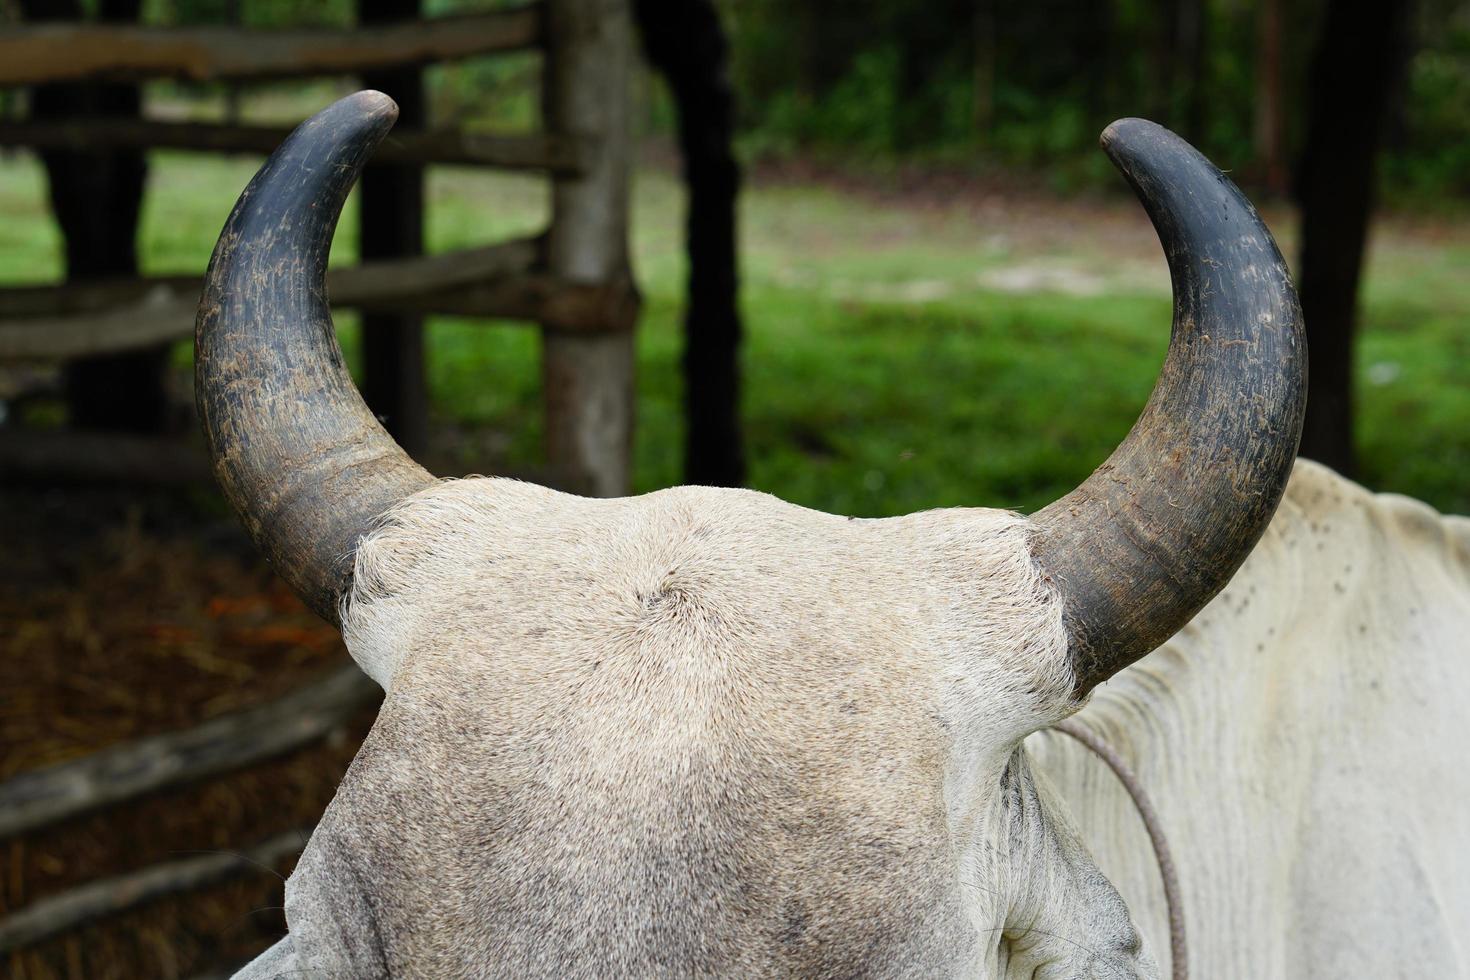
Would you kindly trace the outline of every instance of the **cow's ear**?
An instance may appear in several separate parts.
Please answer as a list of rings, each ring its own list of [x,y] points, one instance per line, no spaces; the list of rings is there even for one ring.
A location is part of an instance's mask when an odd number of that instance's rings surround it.
[[[1158,967],[1117,887],[1099,869],[1061,794],[1051,784],[1042,765],[1036,765],[1025,750],[1017,750],[1005,775],[1008,846],[997,853],[1025,862],[1025,871],[1009,877],[1019,884],[1009,893],[1006,926],[1000,937],[1007,951],[1008,976],[1158,978]],[[1087,937],[1084,944],[1070,937]]]

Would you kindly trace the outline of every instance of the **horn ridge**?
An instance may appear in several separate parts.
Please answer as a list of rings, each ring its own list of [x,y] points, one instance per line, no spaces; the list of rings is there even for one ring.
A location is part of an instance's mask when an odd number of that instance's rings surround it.
[[[396,120],[398,107],[383,93],[365,91],[346,97],[302,123],[270,157],[239,198],[223,229],[207,271],[196,324],[195,353],[196,402],[216,480],[258,547],[307,604],[331,623],[338,624],[356,542],[392,504],[434,482],[432,476],[404,453],[369,410],[351,380],[335,332],[324,282],[328,256],[340,211],[365,162]]]
[[[1169,264],[1174,296],[1173,328],[1162,373],[1138,421],[1113,454],[1076,489],[1032,516],[1039,529],[1032,552],[1061,595],[1078,697],[1167,640],[1225,586],[1264,532],[1284,491],[1297,450],[1305,405],[1307,360],[1300,309],[1288,269],[1269,231],[1239,189],[1192,146],[1163,127],[1141,119],[1123,119],[1106,128],[1100,143],[1137,194],[1159,236]]]

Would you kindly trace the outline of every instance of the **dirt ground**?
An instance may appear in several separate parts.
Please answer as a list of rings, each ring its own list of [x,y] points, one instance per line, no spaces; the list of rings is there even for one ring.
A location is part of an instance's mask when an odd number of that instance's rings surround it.
[[[308,612],[252,553],[243,535],[207,491],[127,493],[80,489],[0,488],[0,703],[0,780],[147,735],[185,729],[210,718],[267,701],[344,663],[345,654],[335,631]],[[238,851],[278,834],[309,830],[326,805],[372,718],[371,708],[325,741],[275,760],[0,841],[0,921],[29,904],[94,880],[201,853]],[[148,903],[126,913],[0,956],[0,979],[193,978],[238,965],[283,934],[282,881],[290,862],[208,888]]]

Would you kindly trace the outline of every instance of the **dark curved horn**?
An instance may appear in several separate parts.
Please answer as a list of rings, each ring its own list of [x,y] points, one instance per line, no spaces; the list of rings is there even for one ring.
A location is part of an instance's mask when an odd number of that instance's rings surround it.
[[[1242,193],[1200,153],[1163,127],[1135,118],[1113,123],[1102,135],[1102,146],[1138,194],[1166,251],[1174,292],[1173,330],[1162,374],[1143,413],[1121,445],[1083,484],[1032,517],[1043,529],[1034,546],[1038,563],[1060,590],[1079,696],[1155,648],[1188,622],[1229,581],[1263,533],[1283,493],[1297,450],[1304,412],[1307,363],[1300,309],[1287,267],[1267,229]]]
[[[347,371],[332,322],[324,280],[330,246],[341,208],[365,161],[395,121],[398,107],[387,96],[370,90],[345,98],[301,124],[268,160],[242,194],[223,229],[209,267],[196,324],[196,398],[216,478],[257,545],[309,606],[335,625],[357,541],[392,504],[431,484],[434,479],[395,444],[363,402]]]

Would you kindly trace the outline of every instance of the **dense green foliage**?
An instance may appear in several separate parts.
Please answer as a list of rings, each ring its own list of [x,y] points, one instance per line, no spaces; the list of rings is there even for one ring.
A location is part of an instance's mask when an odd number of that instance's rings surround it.
[[[1098,132],[1115,117],[1138,114],[1163,122],[1187,136],[1214,159],[1231,162],[1249,184],[1263,164],[1259,114],[1266,95],[1263,0],[1119,0],[1083,4],[1054,0],[1015,5],[988,0],[941,0],[923,5],[897,0],[726,0],[747,146],[756,152],[819,151],[845,157],[855,150],[880,160],[913,155],[1025,165],[1044,170],[1063,183],[1104,177],[1093,149]],[[1470,196],[1470,2],[1433,0],[1419,4],[1413,52],[1396,103],[1385,180],[1389,193],[1424,198],[1447,193]],[[1280,16],[1277,88],[1287,162],[1295,157],[1303,134],[1308,72],[1321,19],[1323,0],[1274,0]]]
[[[1094,148],[1097,135],[1112,118],[1139,114],[1171,125],[1259,193],[1266,164],[1260,111],[1267,100],[1280,107],[1283,163],[1294,161],[1303,135],[1308,73],[1326,0],[1036,0],[1022,5],[983,0],[717,0],[731,36],[743,148],[748,156],[821,155],[870,167],[915,157],[973,167],[992,164],[1038,170],[1060,188],[1112,180]],[[1396,98],[1383,174],[1387,195],[1401,203],[1438,204],[1446,195],[1470,199],[1470,0],[1418,0],[1412,52]],[[435,117],[493,125],[530,125],[534,120],[537,58],[528,55],[437,66],[428,75]],[[238,0],[239,22],[253,27],[346,26],[354,22],[355,0]],[[145,19],[154,23],[225,23],[231,0],[145,0]],[[424,13],[434,16],[509,4],[514,0],[424,0]],[[1279,13],[1276,85],[1268,84],[1265,10]],[[670,110],[655,97],[649,116],[655,128],[671,126]]]
[[[1432,199],[1438,193],[1451,193],[1463,198],[1470,197],[1470,14],[1462,9],[1457,19],[1426,44],[1411,61],[1404,100],[1403,128],[1385,161],[1385,183],[1396,192],[1406,192],[1423,199]]]

